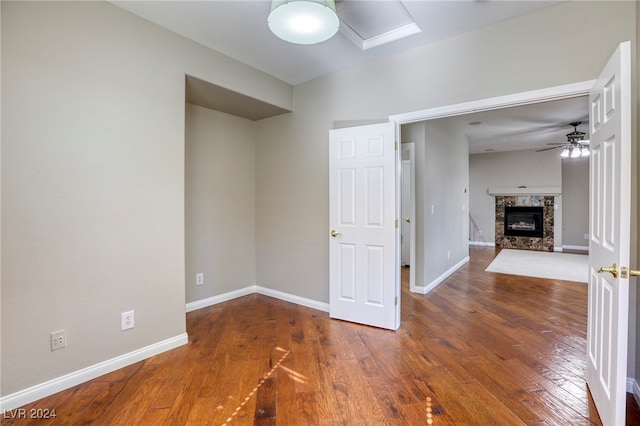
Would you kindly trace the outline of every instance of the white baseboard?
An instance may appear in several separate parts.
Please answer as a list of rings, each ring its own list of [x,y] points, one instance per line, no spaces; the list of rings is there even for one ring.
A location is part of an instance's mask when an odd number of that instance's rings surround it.
[[[628,378],[627,381],[627,392],[632,393],[634,396],[636,402],[640,407],[640,385],[637,380],[636,380],[632,378]]]
[[[189,303],[186,304],[186,312],[190,312],[195,310],[204,308],[228,301],[237,298],[247,295],[256,293],[264,295],[325,312],[329,312],[329,304],[298,296],[260,286],[254,285],[230,292]]]
[[[196,310],[208,307],[250,294],[256,293],[258,287],[254,286],[250,286],[242,289],[236,290],[230,292],[189,303],[186,304],[186,312],[190,312]]]
[[[481,246],[494,247],[495,247],[495,242],[474,241],[473,241],[469,241],[469,245]]]
[[[589,246],[580,246],[568,245],[564,245],[563,244],[562,249],[571,250],[576,250],[587,251],[589,250]]]
[[[6,412],[75,386],[140,361],[189,343],[187,333],[183,334],[164,340],[108,360],[62,376],[0,398],[0,412]]]
[[[256,292],[260,294],[276,298],[282,300],[325,312],[329,312],[329,304],[293,295],[275,290],[259,286],[256,286]]]
[[[459,262],[449,269],[425,286],[415,286],[410,289],[411,292],[421,294],[426,294],[433,289],[460,268],[469,262],[470,258],[467,256]]]

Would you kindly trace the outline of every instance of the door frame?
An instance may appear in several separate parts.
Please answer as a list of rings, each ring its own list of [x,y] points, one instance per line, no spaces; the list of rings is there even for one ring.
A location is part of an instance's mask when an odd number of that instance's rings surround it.
[[[400,145],[401,156],[404,150],[409,151],[409,158],[410,172],[409,181],[410,187],[409,202],[410,207],[408,212],[401,212],[400,220],[403,221],[410,217],[409,230],[410,237],[409,246],[409,282],[411,291],[415,291],[415,264],[416,260],[415,231],[416,227],[415,208],[415,142],[407,142]],[[403,193],[400,193],[400,201],[402,204],[404,196]],[[402,180],[406,178],[405,176],[401,176]],[[401,159],[401,163],[406,160]]]
[[[526,105],[585,96],[589,96],[589,92],[596,80],[594,79],[529,91],[488,98],[467,102],[431,108],[388,116],[388,120],[394,124],[395,128],[396,141],[401,141],[401,125],[473,113]],[[396,290],[397,294],[401,294],[400,287],[401,260],[400,233],[399,227],[396,234],[396,261],[397,269]],[[397,194],[401,194],[401,152],[399,148],[396,155],[397,184]],[[396,196],[396,218],[401,218],[401,197]],[[426,294],[415,286],[410,291]],[[397,310],[399,316],[401,308]],[[410,269],[415,270],[414,265]]]

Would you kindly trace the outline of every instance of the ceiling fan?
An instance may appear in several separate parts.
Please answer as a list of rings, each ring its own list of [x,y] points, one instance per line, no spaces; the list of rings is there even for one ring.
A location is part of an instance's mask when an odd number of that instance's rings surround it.
[[[586,133],[577,130],[577,126],[579,126],[582,122],[573,122],[569,124],[575,129],[566,135],[568,141],[559,143],[549,143],[546,145],[555,145],[555,146],[538,150],[535,152],[540,152],[560,148],[564,148],[560,156],[564,158],[571,157],[571,158],[589,156],[589,147],[590,141],[584,139]]]

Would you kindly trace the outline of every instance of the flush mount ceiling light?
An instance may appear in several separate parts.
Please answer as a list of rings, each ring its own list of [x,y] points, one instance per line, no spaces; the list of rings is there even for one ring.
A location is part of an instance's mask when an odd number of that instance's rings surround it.
[[[334,0],[273,0],[271,10],[268,19],[268,25],[270,29],[276,36],[285,41],[296,44],[316,44],[327,40],[337,33],[340,23],[336,12]]]

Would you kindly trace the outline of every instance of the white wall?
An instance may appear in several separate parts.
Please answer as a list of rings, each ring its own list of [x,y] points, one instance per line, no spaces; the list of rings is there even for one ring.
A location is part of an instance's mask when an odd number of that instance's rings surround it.
[[[185,73],[287,109],[292,107],[292,88],[279,80],[158,27],[104,2],[1,2],[2,12],[2,271],[2,349],[1,392],[3,396],[168,339],[184,336],[185,330]],[[67,348],[50,352],[49,332],[61,329],[67,331]],[[120,332],[120,313],[134,309],[136,328]]]
[[[559,153],[553,150],[549,151],[537,152],[530,150],[502,152],[469,155],[470,191],[470,240],[479,243],[495,243],[495,197],[488,194],[487,189],[493,187],[509,187],[516,188],[520,186],[533,187],[562,187],[562,165]],[[555,196],[555,203],[556,208],[554,218],[554,246],[559,248],[562,244],[562,226],[563,196]]]
[[[252,121],[193,105],[186,104],[186,117],[185,210],[186,302],[192,302],[255,285],[255,125]],[[196,273],[204,273],[204,285],[196,286]]]

